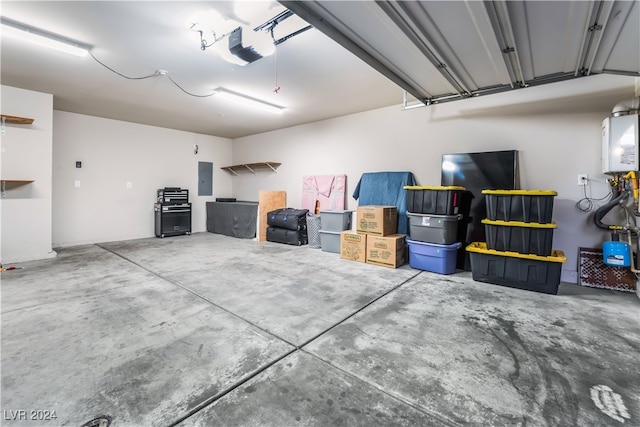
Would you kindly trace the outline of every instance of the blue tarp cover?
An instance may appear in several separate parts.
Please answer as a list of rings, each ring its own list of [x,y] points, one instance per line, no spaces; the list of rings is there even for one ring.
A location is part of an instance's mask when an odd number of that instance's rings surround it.
[[[416,185],[415,179],[412,172],[369,172],[362,175],[353,193],[353,198],[357,200],[360,206],[371,205],[377,205],[396,206],[398,213],[398,233],[403,234],[408,234],[408,219],[406,215],[407,207],[405,186]]]

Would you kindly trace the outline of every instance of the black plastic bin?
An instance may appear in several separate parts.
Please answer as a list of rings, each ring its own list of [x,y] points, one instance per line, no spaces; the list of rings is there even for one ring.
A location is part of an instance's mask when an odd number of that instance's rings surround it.
[[[504,252],[487,249],[485,242],[476,242],[469,245],[465,248],[470,254],[470,258],[473,280],[493,284],[548,294],[557,294],[561,275],[562,263],[566,262],[566,258],[563,252],[558,250],[552,251],[552,255],[548,257],[543,257],[535,255],[525,255],[512,252]]]
[[[490,220],[515,221],[537,223],[543,224],[552,222],[553,205],[554,199],[557,195],[557,191],[545,190],[483,190],[482,193],[484,195],[486,203],[487,217]]]
[[[553,233],[557,226],[554,222],[544,224],[534,223],[528,223],[516,221],[495,221],[484,219],[482,221],[485,227],[485,231],[487,248],[499,251],[506,251],[543,256],[550,256],[552,252]]]
[[[408,212],[417,213],[439,215],[455,215],[464,213],[460,211],[462,203],[462,194],[465,190],[465,187],[453,186],[405,186],[406,193],[407,209]]]

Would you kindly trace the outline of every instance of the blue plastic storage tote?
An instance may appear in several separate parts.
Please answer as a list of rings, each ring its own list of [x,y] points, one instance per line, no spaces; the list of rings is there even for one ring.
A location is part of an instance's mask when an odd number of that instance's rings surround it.
[[[443,274],[450,274],[455,273],[456,269],[457,251],[460,246],[458,242],[447,245],[415,241],[408,238],[406,239],[409,249],[409,265],[413,268]]]

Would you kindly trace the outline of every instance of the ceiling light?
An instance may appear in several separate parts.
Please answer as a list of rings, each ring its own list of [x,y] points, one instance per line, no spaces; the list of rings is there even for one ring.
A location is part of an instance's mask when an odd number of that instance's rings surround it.
[[[280,114],[284,111],[284,107],[279,106],[254,98],[221,88],[218,88],[214,90],[216,97],[245,106],[254,108],[273,113]]]
[[[9,36],[50,48],[77,56],[83,57],[87,55],[91,47],[55,34],[51,33],[8,19],[4,17],[0,17],[0,21],[2,25],[2,37]]]

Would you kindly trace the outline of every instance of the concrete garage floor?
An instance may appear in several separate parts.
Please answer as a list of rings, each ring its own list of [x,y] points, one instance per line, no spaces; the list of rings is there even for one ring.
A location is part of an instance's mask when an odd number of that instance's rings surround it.
[[[597,426],[640,425],[640,300],[632,294],[561,284],[560,293],[554,296],[474,282],[469,271],[444,276],[404,267],[394,270],[340,259],[338,255],[315,249],[239,239],[208,233],[187,236],[144,239],[60,249],[58,258],[17,264],[25,269],[2,273],[1,290],[2,426],[79,426],[102,415],[111,418],[111,426],[349,426],[396,425]],[[55,420],[38,420],[55,412]]]

